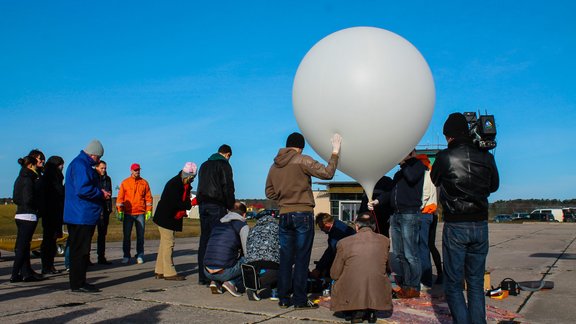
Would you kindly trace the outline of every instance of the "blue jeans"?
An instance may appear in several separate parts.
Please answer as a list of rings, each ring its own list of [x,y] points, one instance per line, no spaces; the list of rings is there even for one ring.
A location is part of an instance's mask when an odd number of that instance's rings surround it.
[[[486,323],[486,317],[485,298],[483,289],[484,281],[485,263],[489,248],[488,237],[488,225],[486,220],[477,222],[445,222],[443,232],[443,242],[442,246],[444,262],[444,287],[446,298],[454,323]],[[464,277],[467,285],[467,305],[462,292],[462,284]]]
[[[131,257],[130,249],[131,251],[131,236],[133,225],[135,223],[137,240],[136,249],[136,257],[144,257],[144,246],[145,216],[143,213],[138,215],[125,215],[123,222],[123,255],[126,259]]]
[[[396,278],[403,289],[411,288],[420,291],[421,267],[419,253],[419,220],[421,217],[421,213],[413,213],[409,214],[393,214],[391,218],[391,232],[394,255],[400,267],[400,272]]]
[[[422,213],[420,218],[419,245],[419,253],[422,273],[421,278],[421,283],[427,287],[431,287],[433,283],[432,263],[431,262],[429,245],[429,233],[433,218],[433,214],[426,214]]]
[[[290,291],[293,291],[292,303],[299,306],[307,304],[307,288],[308,268],[310,261],[312,247],[315,233],[313,212],[292,212],[280,215],[279,228],[280,256],[280,260],[278,282],[278,289],[279,297],[282,302],[288,302],[290,298]]]
[[[232,282],[236,287],[242,279],[241,265],[245,263],[244,257],[241,257],[234,266],[225,269],[221,272],[216,274],[212,274],[208,272],[204,267],[203,270],[206,278],[210,280],[222,282],[228,281]]]

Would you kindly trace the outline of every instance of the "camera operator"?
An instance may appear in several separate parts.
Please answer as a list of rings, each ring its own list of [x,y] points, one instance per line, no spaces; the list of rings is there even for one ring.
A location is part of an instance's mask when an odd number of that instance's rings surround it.
[[[444,286],[446,298],[454,323],[486,323],[486,312],[483,288],[486,257],[488,253],[488,203],[487,196],[499,188],[499,176],[493,155],[486,150],[482,150],[474,144],[469,134],[468,124],[464,115],[460,113],[454,113],[449,116],[444,125],[443,131],[449,147],[438,153],[431,172],[432,181],[440,190],[440,201],[442,205],[444,223],[442,244],[444,263]],[[467,305],[462,292],[462,281],[464,277],[467,285]]]

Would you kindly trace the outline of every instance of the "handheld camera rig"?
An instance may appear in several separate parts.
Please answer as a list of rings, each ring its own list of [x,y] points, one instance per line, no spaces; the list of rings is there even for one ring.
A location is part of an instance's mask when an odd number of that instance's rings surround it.
[[[469,126],[470,135],[477,146],[481,149],[488,150],[493,150],[496,146],[496,142],[495,138],[497,133],[494,115],[489,115],[487,114],[483,115],[479,115],[478,119],[475,112],[464,112],[463,115],[465,116]]]

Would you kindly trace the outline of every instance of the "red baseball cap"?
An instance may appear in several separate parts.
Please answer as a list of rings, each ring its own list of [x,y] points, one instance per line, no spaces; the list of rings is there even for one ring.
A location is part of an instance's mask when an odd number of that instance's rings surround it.
[[[135,163],[133,163],[130,168],[131,171],[140,170],[141,168],[139,164]]]

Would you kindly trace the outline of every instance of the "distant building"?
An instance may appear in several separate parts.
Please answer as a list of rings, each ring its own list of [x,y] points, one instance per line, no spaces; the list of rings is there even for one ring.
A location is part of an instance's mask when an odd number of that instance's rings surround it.
[[[343,221],[351,221],[355,220],[359,210],[363,192],[363,188],[357,182],[349,181],[333,181],[331,182],[315,182],[315,184],[326,186],[327,190],[323,191],[325,195],[318,195],[318,197],[324,199],[328,198],[329,212],[332,215]],[[317,208],[315,208],[315,213],[319,205],[319,198],[316,201]]]
[[[332,181],[328,182],[315,182],[315,184],[327,186],[325,191],[316,191],[315,194],[316,204],[315,213],[317,213],[317,209],[319,209],[319,205],[325,206],[325,200],[328,199],[329,203],[329,213],[334,216],[343,221],[354,221],[357,217],[364,191],[362,187],[359,183],[352,181]],[[436,147],[419,147],[415,150],[417,154],[426,154],[432,163],[434,162],[436,154],[440,151],[440,144]],[[316,195],[316,192],[323,192],[323,195]]]

